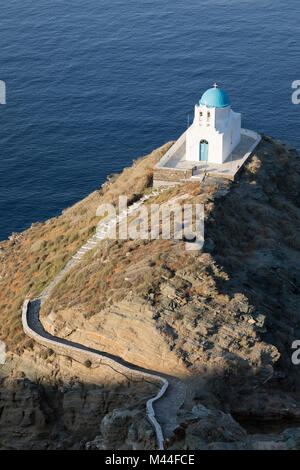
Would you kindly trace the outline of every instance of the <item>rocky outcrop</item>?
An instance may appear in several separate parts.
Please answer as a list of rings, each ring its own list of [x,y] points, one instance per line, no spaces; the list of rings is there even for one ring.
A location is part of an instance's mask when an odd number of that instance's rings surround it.
[[[147,416],[154,428],[157,438],[158,449],[163,449],[164,436],[160,425],[156,418],[153,403],[161,398],[164,394],[169,385],[167,379],[158,375],[129,363],[124,364],[122,360],[117,357],[113,357],[109,354],[99,352],[80,344],[70,342],[63,339],[52,336],[44,330],[39,320],[39,316],[41,304],[44,300],[48,298],[52,291],[62,278],[80,261],[87,251],[90,251],[99,241],[100,234],[104,229],[108,230],[112,223],[116,223],[123,215],[121,212],[116,218],[103,226],[98,226],[96,234],[81,248],[75,254],[62,270],[60,271],[52,281],[42,292],[39,298],[35,299],[31,302],[25,299],[22,310],[22,322],[25,333],[32,338],[44,345],[55,348],[58,352],[70,355],[80,361],[87,357],[86,361],[90,362],[90,359],[96,363],[105,364],[121,374],[126,374],[133,380],[138,380],[137,377],[149,381],[153,380],[161,383],[161,387],[155,396],[149,399],[146,404]],[[159,190],[144,196],[136,203],[125,211],[127,215],[135,208],[139,207],[148,199],[159,194]]]
[[[161,397],[165,392],[168,386],[168,381],[167,379],[151,373],[131,364],[127,364],[119,358],[114,358],[108,354],[100,352],[76,343],[52,336],[43,329],[39,321],[40,300],[36,299],[32,303],[28,300],[24,301],[22,316],[23,327],[26,334],[40,343],[50,348],[54,348],[59,354],[66,354],[78,361],[90,365],[104,365],[104,367],[109,367],[117,373],[124,376],[131,381],[136,382],[144,380],[154,385],[160,383],[157,393],[152,397],[147,400],[146,407],[147,417],[152,424],[157,437],[157,441],[158,449],[163,449],[163,443],[164,439],[162,430],[160,425],[156,418],[153,407],[153,403]]]
[[[45,329],[55,335],[108,352],[120,356],[125,360],[140,366],[161,371],[166,374],[186,374],[186,368],[183,360],[177,356],[176,351],[172,352],[161,331],[157,327],[156,318],[156,311],[138,297],[129,296],[128,300],[119,303],[101,312],[101,316],[95,315],[88,323],[84,317],[84,312],[79,312],[75,315],[72,309],[61,310],[58,317],[52,314],[42,319]]]
[[[241,173],[238,183],[231,184],[217,179],[207,178],[201,188],[190,185],[170,189],[162,201],[166,202],[184,196],[186,202],[204,202],[206,211],[206,240],[202,252],[194,254],[185,252],[181,242],[158,243],[123,243],[111,250],[99,247],[91,261],[82,263],[80,273],[87,286],[97,286],[97,273],[106,262],[111,270],[105,280],[110,301],[88,314],[89,302],[77,294],[80,285],[72,286],[72,279],[66,281],[67,295],[61,287],[59,299],[53,300],[43,318],[43,325],[57,335],[115,354],[119,352],[126,360],[166,373],[172,373],[187,382],[188,393],[183,408],[188,412],[198,403],[230,413],[246,425],[254,417],[263,422],[272,419],[277,408],[279,420],[290,420],[297,425],[299,410],[297,402],[297,371],[290,366],[290,349],[298,324],[299,301],[297,235],[292,224],[299,222],[299,159],[292,150],[269,138],[264,139]],[[121,299],[112,297],[115,291],[122,288],[122,282],[126,287]],[[276,220],[284,207],[285,225]],[[69,302],[71,292],[78,297],[76,302]],[[289,387],[283,383],[288,371]],[[287,181],[281,178],[284,170]],[[288,393],[289,398],[284,401],[283,396]],[[113,278],[110,285],[107,278]]]
[[[116,408],[120,408],[125,412],[135,409],[139,411],[142,420],[146,420],[153,436],[154,448],[156,444],[156,437],[152,427],[145,417],[145,404],[147,399],[155,394],[157,388],[148,382],[132,382],[111,369],[78,362],[68,357],[57,355],[53,352],[49,354],[47,350],[36,345],[30,355],[25,354],[22,359],[10,355],[4,369],[2,368],[0,378],[0,449],[80,449],[85,447],[86,443],[94,439],[99,434],[101,422],[106,415]]]
[[[161,398],[154,405],[155,415],[166,439],[166,447],[174,449],[212,449],[299,448],[299,370],[291,362],[291,344],[299,335],[299,297],[300,161],[294,150],[273,139],[264,137],[254,155],[241,170],[239,182],[231,183],[215,178],[207,178],[201,183],[186,183],[154,196],[152,202],[160,204],[181,200],[205,204],[205,243],[201,252],[187,252],[182,240],[129,240],[98,243],[97,234],[86,244],[63,270],[59,271],[66,263],[60,258],[55,270],[60,273],[44,292],[47,298],[42,310],[43,329],[38,317],[39,309],[31,311],[27,333],[46,347],[44,362],[31,351],[32,344],[28,342],[20,360],[16,354],[14,360],[21,375],[12,379],[24,383],[25,377],[42,389],[29,385],[28,414],[18,412],[27,405],[21,398],[26,395],[25,385],[16,403],[11,399],[8,391],[15,386],[4,381],[2,393],[8,404],[1,415],[10,434],[20,423],[25,436],[16,442],[20,448],[30,441],[35,447],[55,448],[54,436],[59,434],[59,444],[68,448],[136,449],[153,447],[153,429],[145,418],[145,405],[153,403],[153,397]],[[80,387],[75,376],[98,387],[100,378],[112,391],[108,406],[104,399],[94,422],[89,414],[94,405],[87,386]],[[112,369],[113,364],[124,366],[144,377],[147,372],[164,378],[167,373],[170,387],[159,396],[154,383],[132,380],[137,374],[123,375]],[[33,283],[41,266],[44,274],[42,285],[46,285],[49,264],[42,264],[49,254],[38,251],[43,241],[31,245],[34,255]],[[112,202],[128,182],[125,174],[107,183],[108,196]],[[139,397],[131,407],[123,396],[118,401],[117,380],[124,380],[129,387],[128,394]],[[24,255],[33,241],[25,235],[23,239],[14,237],[11,248]],[[14,259],[7,248],[2,266],[13,271]],[[150,190],[132,195],[132,202],[141,199],[148,205]],[[151,173],[144,159],[144,166],[137,165],[149,184]],[[2,447],[17,445],[2,433]],[[55,389],[61,382],[65,384],[69,370],[72,375],[57,396]],[[13,369],[9,354],[6,366],[7,378]],[[134,174],[130,191],[135,191]],[[88,418],[92,424],[91,431],[86,424]],[[59,228],[68,230],[66,221]],[[89,431],[84,435],[82,422]],[[55,404],[48,397],[56,395]],[[8,330],[14,331],[11,319]],[[22,277],[17,275],[14,287]],[[30,306],[38,306],[38,298]],[[60,235],[57,245],[61,252]],[[43,434],[48,427],[50,436]],[[139,188],[145,186],[138,180]]]
[[[100,429],[101,434],[92,441],[87,443],[84,447],[88,450],[154,450],[156,438],[153,429],[145,418],[144,412],[136,409],[132,410],[115,409],[103,418]]]
[[[300,437],[300,428],[288,428],[281,433],[257,434],[247,434],[245,430],[233,419],[231,415],[218,411],[208,409],[202,405],[194,407],[190,413],[181,413],[181,422],[175,431],[174,435],[166,444],[166,448],[170,450],[194,449],[203,450],[295,450],[299,449]]]

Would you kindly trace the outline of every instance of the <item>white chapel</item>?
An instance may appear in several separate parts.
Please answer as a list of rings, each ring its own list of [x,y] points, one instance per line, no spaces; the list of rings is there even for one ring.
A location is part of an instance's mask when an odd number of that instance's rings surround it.
[[[195,105],[194,118],[193,122],[186,132],[186,160],[194,162],[205,161],[209,163],[222,164],[229,158],[232,152],[239,143],[241,139],[241,114],[237,113],[232,110],[230,100],[225,92],[214,84],[213,88],[208,89],[202,96],[198,104]]]

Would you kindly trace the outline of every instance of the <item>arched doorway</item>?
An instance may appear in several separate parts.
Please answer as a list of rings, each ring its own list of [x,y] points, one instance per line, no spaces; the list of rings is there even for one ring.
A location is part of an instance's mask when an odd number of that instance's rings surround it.
[[[199,156],[199,160],[202,161],[208,161],[208,142],[206,140],[202,140],[200,141]]]

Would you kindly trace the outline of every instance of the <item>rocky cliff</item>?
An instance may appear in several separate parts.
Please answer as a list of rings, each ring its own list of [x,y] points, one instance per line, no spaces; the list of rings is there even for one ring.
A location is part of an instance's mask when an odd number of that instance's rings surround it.
[[[165,444],[172,449],[189,448],[298,448],[300,419],[298,367],[291,363],[292,341],[300,338],[299,296],[300,160],[295,150],[269,137],[264,138],[246,164],[236,183],[207,177],[203,182],[178,185],[148,200],[146,204],[201,203],[205,204],[205,243],[202,251],[187,251],[183,240],[114,240],[101,242],[56,286],[41,312],[43,325],[50,333],[120,357],[131,363],[179,378],[187,387],[186,397],[177,417],[178,426]],[[14,336],[19,320],[18,313],[12,310],[12,298],[3,296],[1,302],[5,329],[2,335],[10,347],[9,360],[1,369],[2,383],[0,423],[4,431],[0,440],[4,448],[29,446],[52,448],[56,446],[94,448],[155,448],[153,430],[145,419],[144,408],[146,397],[153,393],[153,385],[145,383],[134,384],[103,370],[95,371],[83,364],[74,364],[70,358],[62,358],[25,340],[18,330],[19,339]],[[102,202],[117,202],[118,195],[126,193],[133,201],[150,192],[153,165],[168,148],[169,144],[140,160],[120,175],[113,175],[100,191],[63,213],[61,217],[36,226],[2,244],[2,280],[19,297],[38,293],[42,272],[43,286],[55,275],[51,260],[62,257],[64,263],[76,246],[91,233],[99,218],[95,217],[96,205]],[[97,413],[93,414],[94,396],[99,396]],[[34,269],[25,260],[26,252],[34,262]],[[14,434],[19,425],[24,434]],[[119,426],[123,431],[119,436],[116,431]],[[30,267],[30,283],[26,281]],[[18,401],[10,399],[16,394]]]

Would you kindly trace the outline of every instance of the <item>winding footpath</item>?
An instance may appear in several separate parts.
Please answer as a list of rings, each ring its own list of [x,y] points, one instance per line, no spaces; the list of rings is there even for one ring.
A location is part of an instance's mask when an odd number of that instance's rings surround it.
[[[125,376],[130,380],[138,382],[142,380],[154,383],[160,383],[159,392],[146,402],[146,408],[147,416],[154,428],[157,440],[157,446],[159,450],[164,450],[164,440],[172,435],[174,429],[177,425],[176,415],[185,400],[186,388],[185,384],[175,377],[162,374],[158,375],[156,372],[125,361],[121,358],[59,337],[54,336],[45,331],[40,321],[39,315],[42,303],[48,298],[55,287],[71,268],[80,262],[86,252],[92,249],[104,239],[111,228],[126,216],[130,214],[141,206],[146,200],[169,188],[162,188],[142,197],[139,201],[130,206],[108,222],[99,224],[95,233],[73,256],[47,287],[43,290],[40,296],[32,300],[26,299],[23,304],[22,313],[22,321],[24,332],[39,343],[54,350],[59,354],[68,355],[81,361],[90,360],[95,363],[110,367],[115,371]]]

